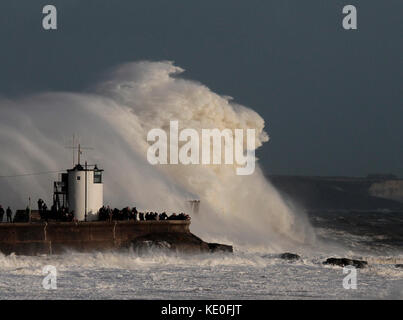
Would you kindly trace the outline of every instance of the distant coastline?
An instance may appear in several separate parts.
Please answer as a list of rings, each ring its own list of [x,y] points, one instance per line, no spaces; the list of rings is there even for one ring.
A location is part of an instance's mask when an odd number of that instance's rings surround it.
[[[334,210],[363,211],[403,211],[403,180],[393,175],[389,175],[373,174],[366,177],[343,177],[309,176],[283,175],[266,175],[286,200],[288,199],[308,210],[321,210],[330,211]]]

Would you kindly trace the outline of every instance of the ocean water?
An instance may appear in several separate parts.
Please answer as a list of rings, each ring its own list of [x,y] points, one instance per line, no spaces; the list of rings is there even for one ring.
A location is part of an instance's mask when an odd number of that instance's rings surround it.
[[[319,243],[315,248],[303,249],[299,253],[302,257],[301,261],[291,262],[280,259],[277,253],[246,247],[236,248],[234,253],[187,255],[157,251],[151,251],[147,254],[139,256],[134,252],[103,252],[85,253],[69,252],[62,255],[27,257],[29,256],[0,255],[0,299],[7,299],[368,299],[403,299],[403,269],[395,266],[403,263],[403,251],[401,246],[402,214],[367,213],[364,217],[350,213],[318,213],[310,215]],[[332,256],[358,258],[368,261],[369,267],[357,270],[357,289],[343,289],[343,279],[346,275],[341,267],[322,265],[323,261]],[[41,271],[45,265],[54,265],[57,271],[57,290],[44,290],[42,283],[44,276]]]

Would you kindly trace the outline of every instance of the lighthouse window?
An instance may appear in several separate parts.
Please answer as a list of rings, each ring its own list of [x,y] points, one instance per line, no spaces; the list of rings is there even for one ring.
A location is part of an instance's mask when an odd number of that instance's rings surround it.
[[[79,176],[77,176],[77,180],[80,180],[81,177]]]
[[[100,171],[95,171],[94,174],[94,183],[102,183],[102,172]]]

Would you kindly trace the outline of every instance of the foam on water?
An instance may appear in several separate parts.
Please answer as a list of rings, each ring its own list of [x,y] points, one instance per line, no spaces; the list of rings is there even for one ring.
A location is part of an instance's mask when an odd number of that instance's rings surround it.
[[[390,262],[390,257],[379,258],[367,268],[358,270],[358,290],[345,290],[342,285],[344,275],[340,267],[322,265],[323,257],[304,257],[301,261],[291,262],[280,259],[274,254],[261,254],[237,251],[233,254],[217,254],[185,255],[157,252],[139,257],[130,252],[120,253],[115,252],[86,254],[70,252],[63,255],[35,257],[0,256],[0,267],[2,271],[0,279],[1,298],[60,299],[74,299],[87,298],[91,299],[108,298],[134,299],[143,298],[182,299],[214,299],[232,298],[236,299],[317,298],[355,298],[392,298],[399,299],[403,298],[402,291],[403,270],[396,268],[393,264],[380,262]],[[50,292],[42,288],[42,267],[48,264],[54,265],[57,269],[57,281],[58,289]]]

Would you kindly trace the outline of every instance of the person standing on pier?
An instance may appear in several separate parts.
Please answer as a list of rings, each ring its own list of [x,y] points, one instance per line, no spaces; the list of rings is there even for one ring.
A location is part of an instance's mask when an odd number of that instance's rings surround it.
[[[48,222],[48,212],[47,208],[48,210],[46,203],[43,202],[42,207],[43,216],[46,222]]]
[[[43,208],[44,201],[40,198],[37,203],[38,203],[38,211],[41,212],[42,210],[42,206]]]
[[[132,216],[133,220],[137,221],[138,212],[135,206],[132,210]]]
[[[108,206],[107,206],[106,210],[109,221],[110,222],[112,222],[113,217],[113,213],[111,208]]]
[[[2,206],[0,204],[0,223],[3,222],[3,219],[5,211],[4,210]]]
[[[7,210],[6,211],[7,218],[7,222],[12,222],[12,211],[10,207],[8,206]]]

